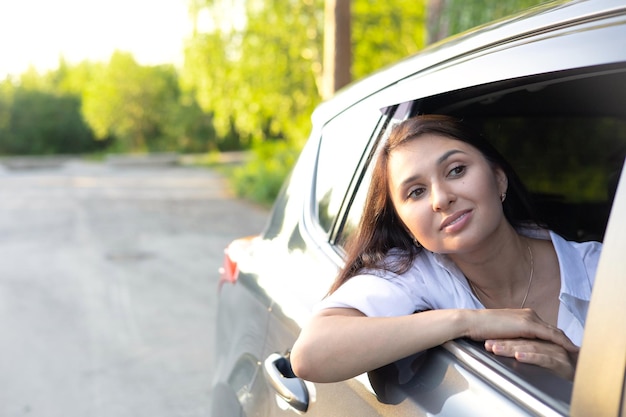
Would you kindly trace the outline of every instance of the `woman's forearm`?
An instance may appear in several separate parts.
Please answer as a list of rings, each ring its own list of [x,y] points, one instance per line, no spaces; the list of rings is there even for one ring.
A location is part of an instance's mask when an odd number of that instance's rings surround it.
[[[292,366],[296,375],[306,380],[317,382],[333,382],[347,379],[456,338],[465,336],[466,325],[464,316],[469,310],[434,310],[406,316],[379,318],[366,317],[354,310],[343,309],[338,315],[336,311],[315,316],[302,332],[291,353]]]

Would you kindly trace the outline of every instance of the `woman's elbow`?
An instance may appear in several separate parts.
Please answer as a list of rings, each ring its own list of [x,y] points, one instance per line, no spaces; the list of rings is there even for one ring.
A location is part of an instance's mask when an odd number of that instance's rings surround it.
[[[334,382],[344,379],[336,358],[342,358],[342,350],[338,349],[337,345],[343,345],[344,336],[341,331],[341,326],[337,326],[337,319],[334,315],[330,317],[325,312],[313,317],[309,324],[303,328],[291,351],[291,363],[294,374],[300,378],[308,381],[321,383]],[[345,314],[349,310],[341,309],[341,313]]]
[[[315,371],[317,367],[313,362],[312,356],[309,352],[307,345],[299,340],[297,340],[292,349],[290,356],[291,367],[294,373],[297,377],[308,381],[317,382],[318,376]]]

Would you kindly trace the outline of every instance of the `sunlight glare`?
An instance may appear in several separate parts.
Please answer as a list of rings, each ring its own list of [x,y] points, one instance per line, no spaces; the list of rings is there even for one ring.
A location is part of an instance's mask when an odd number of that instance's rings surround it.
[[[192,32],[186,0],[24,0],[16,1],[0,0],[0,80],[9,74],[18,75],[27,70],[31,65],[41,71],[57,68],[61,56],[73,64],[86,60],[95,61],[107,61],[115,50],[130,52],[141,65],[154,65],[163,63],[182,64],[183,40]]]

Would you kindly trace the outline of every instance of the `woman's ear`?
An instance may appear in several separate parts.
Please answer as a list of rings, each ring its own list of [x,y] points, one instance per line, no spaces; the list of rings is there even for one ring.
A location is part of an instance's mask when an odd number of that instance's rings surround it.
[[[501,195],[506,193],[508,189],[508,178],[502,168],[496,167],[495,170],[496,181],[497,183],[499,194]]]

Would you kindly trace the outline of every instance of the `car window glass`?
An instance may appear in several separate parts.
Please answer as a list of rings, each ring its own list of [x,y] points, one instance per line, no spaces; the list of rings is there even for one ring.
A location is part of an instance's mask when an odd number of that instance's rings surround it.
[[[319,224],[324,232],[330,233],[338,214],[351,181],[368,142],[376,130],[376,126],[382,116],[380,111],[374,106],[369,106],[364,103],[352,107],[340,114],[323,127],[319,150],[316,177],[315,198]]]
[[[344,246],[347,240],[357,229],[360,220],[362,209],[365,206],[367,194],[367,190],[369,186],[373,164],[368,165],[367,172],[360,186],[357,190],[353,202],[353,208],[348,213],[338,241],[337,239],[337,245]]]
[[[366,171],[361,180],[354,194],[352,205],[345,218],[343,226],[336,240],[336,244],[342,248],[351,235],[357,230],[360,220],[362,209],[366,203],[367,193],[370,183],[373,166],[377,153],[371,156],[371,162],[365,167]],[[397,120],[391,120],[380,135],[376,148],[372,149],[379,149],[381,143],[385,142],[393,125],[400,122]]]

